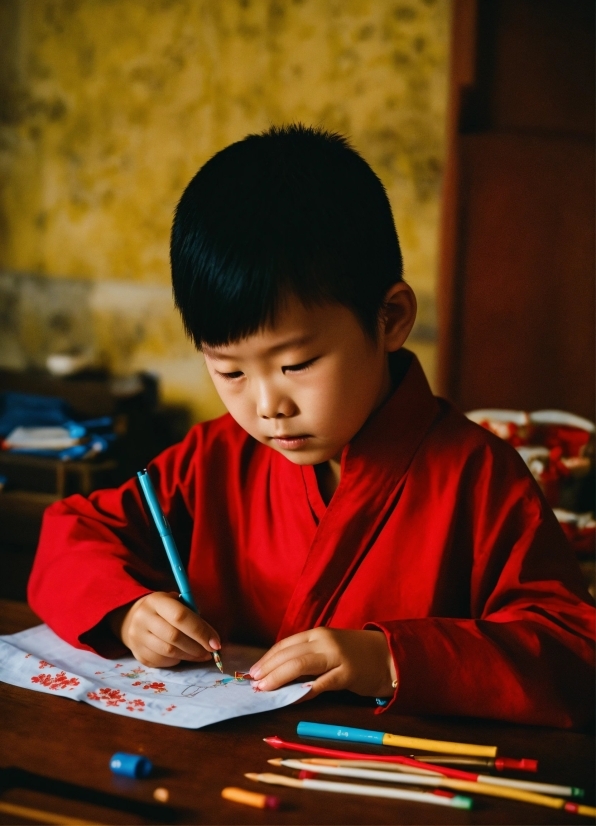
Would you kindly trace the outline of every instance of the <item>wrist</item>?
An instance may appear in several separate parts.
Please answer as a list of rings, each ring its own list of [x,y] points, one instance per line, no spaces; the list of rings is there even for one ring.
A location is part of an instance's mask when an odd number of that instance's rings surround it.
[[[380,629],[376,632],[379,651],[379,683],[377,689],[374,693],[374,697],[392,697],[398,686],[398,674],[389,643],[384,633]]]
[[[108,626],[116,638],[124,643],[122,633],[124,622],[128,614],[132,607],[131,603],[114,610],[107,615],[106,619]]]

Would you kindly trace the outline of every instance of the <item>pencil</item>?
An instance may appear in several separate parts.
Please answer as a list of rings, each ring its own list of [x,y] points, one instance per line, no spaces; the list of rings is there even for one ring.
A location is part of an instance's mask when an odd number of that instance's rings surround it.
[[[421,762],[429,762],[438,765],[471,765],[483,766],[487,768],[492,768],[498,771],[509,770],[532,772],[538,771],[538,761],[534,759],[524,758],[517,759],[501,756],[493,758],[436,754],[425,755],[419,754],[410,754],[409,756]]]
[[[584,790],[576,787],[507,778],[497,778],[490,776],[478,775],[478,780],[468,782],[482,782],[492,785],[528,791],[580,798],[584,796]],[[409,770],[405,767],[372,761],[368,762],[353,760],[339,760],[320,758],[306,758],[302,762],[309,765],[348,767],[358,769],[372,769],[379,770],[389,773],[394,772],[402,773]],[[438,777],[435,772],[425,777]],[[414,773],[419,776],[418,772]]]
[[[410,775],[397,773],[391,777],[391,772],[385,771],[374,771],[363,769],[350,769],[343,767],[319,766],[321,773],[341,775],[385,782],[405,782],[421,785],[438,785],[446,788],[489,796],[510,799],[567,811],[573,813],[592,817],[596,816],[596,808],[571,802],[559,797],[552,797],[548,795],[499,786],[494,786],[484,783],[458,780],[438,777],[434,778],[414,774]],[[274,764],[310,772],[317,771],[316,766],[311,762],[295,760],[284,760],[280,758]]]
[[[397,799],[463,809],[469,809],[473,806],[471,798],[459,795],[449,797],[432,793],[348,783],[341,783],[311,779],[298,779],[273,773],[245,773],[246,778],[259,782],[284,786],[330,792]]]
[[[56,824],[56,826],[100,826],[94,821],[88,821],[80,818],[70,817],[43,810],[0,801],[0,812],[16,817],[34,821],[44,824]]]
[[[173,537],[170,526],[159,503],[154,488],[146,469],[137,473],[138,479],[152,518],[160,536],[177,585],[180,591],[180,599],[183,604],[200,616],[200,612],[192,594],[189,581]],[[220,672],[223,673],[223,666],[220,656],[217,651],[211,651],[215,663]]]
[[[309,745],[283,740],[278,736],[264,738],[265,742],[273,747],[278,749],[282,748],[319,756],[324,757],[356,759],[403,765],[409,767],[409,770],[415,771],[421,774],[438,774],[462,780],[476,780],[478,775],[460,770],[437,766],[427,763],[421,764],[417,760],[399,755],[386,755],[370,754],[359,752],[353,752]]]
[[[267,743],[275,748],[282,748],[325,757],[353,760],[359,760],[366,763],[375,762],[389,766],[395,770],[423,775],[437,775],[469,782],[476,785],[481,782],[488,787],[498,788],[501,783],[514,783],[526,781],[512,781],[434,765],[427,763],[422,764],[417,760],[396,755],[377,755],[318,747],[284,740],[276,736],[263,739]],[[571,787],[573,796],[583,797],[583,790],[575,787]],[[575,804],[569,803],[568,811],[575,811]],[[493,796],[505,796],[495,791]]]

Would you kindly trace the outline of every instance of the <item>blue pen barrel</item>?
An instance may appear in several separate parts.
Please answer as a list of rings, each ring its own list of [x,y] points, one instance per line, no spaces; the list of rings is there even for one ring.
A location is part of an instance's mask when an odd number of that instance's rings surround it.
[[[332,725],[306,722],[300,722],[297,727],[297,735],[305,737],[309,737],[365,743],[376,745],[383,745],[384,732],[379,732],[348,727],[341,727]]]

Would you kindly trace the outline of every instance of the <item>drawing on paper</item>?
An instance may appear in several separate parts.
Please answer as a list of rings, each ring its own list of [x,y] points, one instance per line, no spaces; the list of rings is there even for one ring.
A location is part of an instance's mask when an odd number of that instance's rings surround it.
[[[85,702],[101,710],[145,720],[190,728],[197,728],[232,717],[275,709],[293,703],[308,693],[311,683],[293,684],[271,692],[258,691],[247,669],[263,652],[236,646],[226,648],[224,661],[231,672],[221,676],[212,663],[199,665],[186,663],[171,669],[158,669],[144,666],[131,657],[117,661],[105,659],[90,651],[76,649],[61,640],[45,625],[15,635],[0,637],[0,681]]]

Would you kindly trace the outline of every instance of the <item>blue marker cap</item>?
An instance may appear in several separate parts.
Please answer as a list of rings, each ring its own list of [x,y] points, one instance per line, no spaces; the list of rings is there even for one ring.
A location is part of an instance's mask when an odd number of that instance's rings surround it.
[[[346,727],[342,727],[324,724],[304,722],[300,722],[297,727],[297,734],[300,736],[368,743],[378,745],[383,745],[383,739],[384,733],[375,731]]]
[[[127,777],[138,778],[143,778],[149,776],[153,769],[153,765],[150,760],[141,755],[126,753],[115,753],[110,760],[110,768],[113,773]]]

